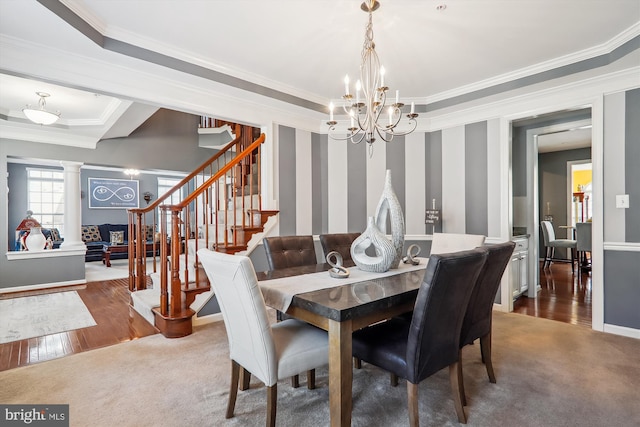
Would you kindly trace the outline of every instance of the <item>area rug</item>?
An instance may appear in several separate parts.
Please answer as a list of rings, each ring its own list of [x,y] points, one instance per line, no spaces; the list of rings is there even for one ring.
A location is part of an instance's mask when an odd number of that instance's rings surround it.
[[[35,337],[43,336],[97,325],[89,311],[76,291],[68,292],[62,292],[0,300],[0,344]]]
[[[87,283],[99,281],[112,280],[127,278],[129,274],[129,268],[128,259],[123,259],[119,260],[111,260],[111,267],[107,267],[101,262],[85,262],[85,279]],[[153,271],[153,261],[148,259],[147,262],[147,272],[148,274]]]

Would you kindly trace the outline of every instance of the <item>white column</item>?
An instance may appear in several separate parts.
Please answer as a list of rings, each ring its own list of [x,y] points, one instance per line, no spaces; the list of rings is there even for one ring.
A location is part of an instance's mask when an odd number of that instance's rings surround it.
[[[61,245],[61,249],[78,249],[78,247],[86,247],[85,243],[81,240],[81,194],[80,167],[84,164],[79,162],[74,162],[62,161],[60,162],[64,169],[64,198],[65,202],[64,211],[64,241]]]

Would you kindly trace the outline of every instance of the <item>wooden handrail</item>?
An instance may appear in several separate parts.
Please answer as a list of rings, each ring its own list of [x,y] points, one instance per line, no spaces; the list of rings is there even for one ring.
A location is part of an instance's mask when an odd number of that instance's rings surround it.
[[[235,161],[231,161],[203,183],[198,189],[189,195],[180,203],[172,205],[171,209],[178,208],[177,211],[182,209],[192,202],[215,182],[227,173],[232,167],[237,165],[241,161],[250,154],[265,141],[265,135],[261,133],[260,137],[251,144],[239,154],[236,157]]]

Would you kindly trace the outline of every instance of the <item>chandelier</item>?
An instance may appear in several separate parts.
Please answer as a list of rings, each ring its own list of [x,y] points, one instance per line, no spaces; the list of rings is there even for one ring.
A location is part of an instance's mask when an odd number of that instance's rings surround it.
[[[38,101],[38,108],[32,108],[29,104],[22,110],[26,117],[31,121],[37,124],[44,125],[49,125],[55,123],[59,118],[61,112],[51,112],[46,110],[46,102],[45,98],[51,96],[47,93],[43,92],[35,92],[40,98]]]
[[[411,103],[410,112],[406,115],[410,129],[401,131],[398,127],[403,117],[403,103],[399,102],[399,91],[395,91],[395,102],[388,104],[387,93],[389,89],[384,82],[385,71],[376,52],[373,37],[372,12],[378,9],[381,4],[376,0],[367,0],[361,4],[361,9],[368,13],[368,21],[365,31],[365,39],[361,55],[360,78],[355,85],[355,96],[351,93],[350,82],[348,75],[344,78],[345,94],[341,97],[344,101],[343,110],[350,120],[347,137],[342,138],[330,133],[336,131],[337,122],[334,118],[334,103],[329,104],[330,117],[327,123],[329,127],[329,136],[336,140],[347,140],[355,144],[365,141],[369,147],[369,156],[372,157],[373,143],[378,137],[386,142],[390,142],[395,136],[406,135],[413,132],[417,126],[414,102]],[[362,90],[362,99],[360,94]]]

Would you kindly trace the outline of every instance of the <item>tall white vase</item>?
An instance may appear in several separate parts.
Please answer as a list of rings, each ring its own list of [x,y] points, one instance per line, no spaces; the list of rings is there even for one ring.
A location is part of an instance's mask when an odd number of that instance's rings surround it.
[[[376,225],[373,217],[368,217],[368,224],[366,230],[358,237],[353,242],[350,250],[352,259],[358,268],[365,271],[382,273],[388,271],[394,259],[395,251],[393,244],[387,239],[386,235],[381,232]],[[365,252],[372,245],[376,254],[371,256]]]
[[[405,233],[405,224],[403,212],[399,201],[392,186],[391,171],[387,169],[385,177],[385,181],[381,198],[377,206],[375,217],[377,226],[380,231],[385,234],[387,233],[387,218],[389,217],[390,221],[392,240],[393,245],[395,249],[395,256],[390,268],[393,269],[397,268],[403,256],[403,252]]]
[[[41,251],[45,249],[46,243],[46,239],[41,230],[41,227],[32,227],[29,234],[25,240],[25,245],[29,251]]]

